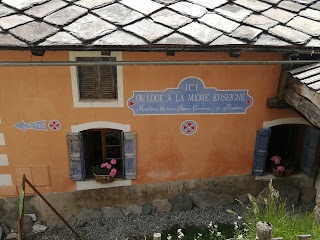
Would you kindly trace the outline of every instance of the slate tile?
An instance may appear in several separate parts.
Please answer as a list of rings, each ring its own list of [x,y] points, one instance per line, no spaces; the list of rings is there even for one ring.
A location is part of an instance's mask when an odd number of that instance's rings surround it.
[[[15,12],[13,9],[7,7],[2,4],[0,4],[0,17],[2,17],[6,16]]]
[[[314,39],[314,38],[310,40],[306,45],[306,47],[320,47],[320,39]]]
[[[253,14],[244,20],[244,23],[248,24],[255,27],[265,30],[269,29],[269,28],[274,26],[278,24],[279,22],[271,19],[259,14]]]
[[[245,40],[253,41],[257,36],[259,34],[263,31],[262,30],[255,28],[247,26],[241,25],[243,26],[241,26],[231,33],[231,36],[242,39],[247,39]]]
[[[66,6],[67,4],[67,3],[61,0],[55,0],[39,5],[35,6],[25,11],[26,14],[34,16],[38,18],[42,18]]]
[[[66,32],[59,32],[54,35],[50,37],[45,39],[46,40],[38,45],[41,46],[53,46],[60,45],[58,46],[71,45],[81,45],[82,43],[82,41],[81,41],[70,34]]]
[[[310,40],[311,38],[312,37],[308,35],[299,31],[293,29],[285,26],[278,25],[274,27],[269,29],[268,32],[273,35],[275,35],[281,38],[297,44],[304,44]]]
[[[267,3],[274,4],[274,5],[279,3],[281,0],[261,0]]]
[[[319,0],[293,0],[296,2],[303,4],[307,4],[308,5],[313,3]]]
[[[165,6],[163,5],[150,0],[122,0],[119,2],[129,7],[146,15],[147,15]]]
[[[90,9],[91,9],[107,5],[115,2],[115,0],[97,0],[91,1],[85,0],[81,0],[76,2],[75,3],[75,4],[80,6],[83,7]]]
[[[170,35],[169,36],[164,38],[154,44],[171,44],[175,45],[176,44],[181,45],[179,44],[192,45],[199,45],[199,44],[192,40],[182,35],[177,33],[174,33]]]
[[[242,21],[253,12],[237,5],[233,4],[228,4],[216,9],[215,10],[215,11],[223,15],[236,21]]]
[[[59,29],[43,22],[37,22],[33,21],[28,23],[9,30],[9,32],[17,37],[26,41],[30,43],[34,43],[39,41],[59,31]]]
[[[184,25],[192,21],[193,20],[187,17],[176,13],[176,12],[166,9],[159,11],[152,15],[151,14],[151,19],[152,17],[153,21],[161,23],[172,28],[174,28],[176,29],[183,25]]]
[[[16,15],[12,15],[5,17],[0,18],[0,24],[1,28],[5,29],[9,29],[22,24],[29,22],[34,20],[34,19],[29,17],[25,15],[14,14]]]
[[[228,2],[228,0],[213,0],[215,1],[211,0],[188,0],[191,2],[207,8],[212,10]]]
[[[87,9],[76,6],[69,6],[51,14],[44,18],[45,21],[56,25],[64,25],[69,23],[79,17],[83,15],[88,11]]]
[[[49,0],[2,0],[2,3],[4,3],[9,6],[13,7],[19,10],[22,10],[30,7],[36,4],[39,4],[47,1]]]
[[[284,10],[275,8],[272,8],[268,10],[263,12],[262,14],[265,16],[280,22],[283,23],[285,23],[292,19],[292,18],[296,15],[292,13]]]
[[[186,15],[190,16],[194,18],[198,18],[204,15],[207,11],[207,9],[198,5],[186,2],[179,2],[169,6],[169,8],[170,8],[183,14]]]
[[[125,46],[142,45],[146,45],[146,42],[139,38],[134,36],[134,35],[127,33],[121,30],[117,30],[107,35],[102,37],[95,41],[94,41],[92,45],[114,45]]]
[[[165,4],[170,4],[180,1],[178,0],[156,0],[159,2]]]
[[[147,19],[143,19],[143,20],[137,22],[133,24],[127,26],[123,28],[125,30],[136,34],[142,37],[150,42],[152,42],[171,33],[173,30],[169,28],[163,26],[159,24],[155,23],[151,20]]]
[[[182,33],[186,34],[199,41],[200,42],[205,43],[205,44],[210,42],[222,35],[222,32],[219,31],[211,28],[203,24],[200,24],[196,22],[193,22],[179,29],[178,31]]]
[[[233,21],[221,16],[221,15],[214,13],[208,13],[198,20],[212,27],[225,32],[229,33],[236,29],[240,24],[234,21]]]
[[[113,25],[91,14],[89,14],[82,17],[64,28],[66,30],[76,37],[86,40],[90,40],[106,34],[116,30],[116,26]]]
[[[320,21],[320,11],[311,9],[307,9],[302,11],[298,14],[300,15],[310,19],[317,20],[315,21]]]
[[[258,38],[254,45],[261,46],[287,46],[292,45],[292,44],[281,40],[277,38],[267,34],[261,34]]]
[[[143,17],[144,15],[140,13],[130,9],[120,4],[116,3],[96,10],[93,10],[93,12],[100,16],[100,17],[113,23],[117,25],[125,25]]]
[[[320,1],[317,2],[310,6],[312,8],[318,10],[320,10]]]
[[[211,43],[210,42],[210,46],[228,45],[242,45],[247,43],[245,42],[240,40],[224,35],[222,35]]]
[[[268,9],[272,7],[272,5],[256,0],[234,0],[235,3],[252,10],[258,12],[260,12]]]
[[[287,23],[287,26],[289,26],[300,31],[313,36],[319,36],[320,34],[320,22],[319,22],[302,17],[298,16]]]
[[[298,12],[302,9],[306,7],[306,6],[301,4],[290,1],[283,1],[278,4],[278,7],[288,10],[292,12]]]
[[[27,44],[21,41],[9,34],[4,33],[0,33],[0,46],[11,46],[26,47],[27,45]]]

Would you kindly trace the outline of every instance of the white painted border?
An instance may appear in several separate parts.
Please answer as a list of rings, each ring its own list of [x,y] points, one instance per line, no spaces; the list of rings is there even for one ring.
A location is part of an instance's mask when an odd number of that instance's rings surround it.
[[[9,186],[13,185],[12,183],[12,179],[11,174],[0,174],[0,186]]]
[[[7,154],[0,154],[0,166],[8,166],[9,165],[8,158]]]
[[[4,134],[2,133],[0,133],[0,145],[6,145],[5,142]]]
[[[269,121],[264,121],[263,124],[263,128],[268,128],[279,125],[290,124],[296,124],[311,125],[308,121],[300,117],[291,117],[289,118],[282,118]]]
[[[76,66],[71,66],[70,68],[72,88],[73,102],[75,108],[96,107],[124,107],[123,92],[123,67],[119,65],[117,68],[117,85],[118,99],[111,100],[105,99],[107,100],[82,100],[80,101],[78,81],[77,70]],[[106,57],[108,56],[102,55],[100,51],[69,51],[69,57],[70,61],[76,61],[76,57]],[[116,57],[116,61],[122,61],[122,52],[111,52],[110,57]]]
[[[112,122],[102,121],[97,121],[95,122],[90,122],[84,123],[77,125],[71,125],[71,132],[76,133],[77,133],[84,130],[92,129],[96,129],[109,128],[114,129],[121,130],[125,132],[130,132],[131,127],[130,124],[124,124]],[[113,187],[128,186],[132,185],[132,181],[130,180],[118,180],[116,179],[115,181],[111,183],[105,184],[98,183],[94,180],[76,181],[76,189],[79,190],[88,190],[93,189],[108,188]]]
[[[78,181],[76,181],[76,186],[77,190],[82,190],[97,189],[106,188],[117,187],[128,186],[132,185],[132,184],[131,180],[117,180],[117,179],[113,182],[104,184],[100,183],[98,183],[94,180]]]
[[[125,132],[130,132],[131,126],[130,128],[130,124],[124,124],[112,122],[102,121],[97,121],[95,122],[90,122],[84,123],[77,125],[71,125],[71,132],[76,133],[85,130],[92,129],[96,129],[109,128],[114,129],[121,130]]]

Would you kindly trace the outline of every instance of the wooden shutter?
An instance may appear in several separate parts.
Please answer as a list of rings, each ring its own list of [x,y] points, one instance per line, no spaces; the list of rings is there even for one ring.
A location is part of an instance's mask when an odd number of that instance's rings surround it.
[[[266,159],[268,154],[268,150],[269,140],[271,132],[270,128],[266,129],[257,129],[256,140],[255,146],[254,157],[252,167],[252,175],[256,176],[260,176],[264,174],[265,168]]]
[[[80,91],[80,99],[117,99],[117,81],[116,66],[99,65],[101,66],[78,66],[78,72]],[[101,58],[93,57],[81,57],[76,59],[79,61],[114,61],[117,59],[113,57],[105,57]]]
[[[136,179],[136,132],[127,132],[123,133],[123,142],[124,160],[123,158],[124,164],[125,178],[128,179]]]
[[[310,177],[312,174],[313,165],[317,149],[319,138],[319,130],[316,129],[310,126],[308,126],[306,130],[303,148],[301,157],[301,161],[303,168],[304,173],[308,176]]]
[[[81,133],[67,133],[68,151],[69,155],[70,167],[70,171],[71,179],[75,181],[84,180],[85,178],[85,164],[83,151],[83,147]]]

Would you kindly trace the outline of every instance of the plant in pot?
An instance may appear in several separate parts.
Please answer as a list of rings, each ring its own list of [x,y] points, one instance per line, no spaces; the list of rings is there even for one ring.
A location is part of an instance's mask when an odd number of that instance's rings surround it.
[[[281,158],[279,155],[276,155],[271,157],[271,162],[273,173],[273,175],[278,177],[285,176],[289,176],[293,173],[294,169],[294,166],[292,161]]]
[[[96,181],[100,183],[108,183],[113,182],[117,171],[115,167],[116,161],[117,163],[116,159],[112,159],[111,158],[110,163],[106,162],[101,164],[102,165],[93,165],[92,167],[92,171]]]

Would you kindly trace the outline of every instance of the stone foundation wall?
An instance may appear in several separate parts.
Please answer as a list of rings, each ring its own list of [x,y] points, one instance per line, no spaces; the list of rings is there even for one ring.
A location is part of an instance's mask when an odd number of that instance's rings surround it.
[[[196,207],[203,208],[232,203],[236,197],[242,201],[247,201],[247,194],[249,193],[256,197],[268,184],[269,180],[256,180],[252,175],[241,175],[237,176],[218,177],[205,179],[198,179],[151,184],[89,190],[69,192],[44,194],[46,198],[67,221],[77,220],[82,217],[89,216],[88,209],[94,214],[100,215],[95,209],[102,211],[104,217],[112,216],[114,214],[123,214],[124,216],[130,212],[137,214],[149,214],[155,212],[187,210]],[[312,180],[308,178],[288,179],[280,178],[273,181],[274,187],[280,190],[280,194],[284,197],[289,199],[291,204],[295,204],[299,201],[310,202],[314,201],[315,191]],[[48,225],[63,224],[47,205],[37,196],[28,196],[25,201],[25,213],[30,214],[36,214],[37,219]],[[0,221],[5,224],[10,228],[16,229],[18,216],[18,198],[0,199]]]

